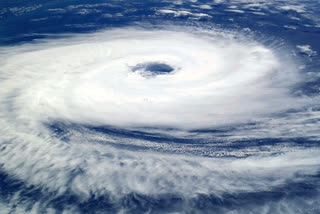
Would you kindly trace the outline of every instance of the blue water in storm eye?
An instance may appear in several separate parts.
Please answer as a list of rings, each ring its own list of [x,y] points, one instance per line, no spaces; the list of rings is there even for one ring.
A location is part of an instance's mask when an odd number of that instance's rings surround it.
[[[150,63],[145,66],[145,70],[148,71],[159,74],[168,73],[174,70],[173,68],[168,65],[160,63]]]
[[[135,72],[139,71],[142,76],[146,77],[150,77],[158,75],[163,75],[171,73],[175,69],[170,66],[164,63],[150,62],[152,63],[147,63],[139,64],[133,67],[131,71]]]

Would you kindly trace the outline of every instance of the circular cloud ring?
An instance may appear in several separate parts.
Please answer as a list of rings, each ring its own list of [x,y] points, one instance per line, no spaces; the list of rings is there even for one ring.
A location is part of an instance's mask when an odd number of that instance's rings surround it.
[[[84,123],[110,125],[124,127],[140,126],[185,128],[189,129],[204,128],[238,122],[246,122],[257,116],[266,115],[297,106],[297,99],[292,97],[290,89],[299,80],[299,70],[294,67],[295,63],[286,61],[279,56],[277,52],[254,41],[239,40],[240,34],[236,39],[234,34],[211,30],[193,32],[189,29],[180,32],[160,30],[140,30],[132,29],[117,29],[95,34],[90,37],[77,37],[59,41],[50,41],[35,45],[32,51],[20,53],[6,60],[16,62],[4,66],[4,70],[12,75],[16,75],[14,79],[24,79],[19,85],[9,84],[24,90],[17,98],[17,105],[23,104],[24,108],[30,110],[28,114],[32,115],[32,120],[36,117],[41,121],[46,118]],[[156,63],[169,66],[174,70],[168,75],[151,75],[140,69],[135,72],[131,68],[152,63]],[[33,102],[24,102],[31,99]]]

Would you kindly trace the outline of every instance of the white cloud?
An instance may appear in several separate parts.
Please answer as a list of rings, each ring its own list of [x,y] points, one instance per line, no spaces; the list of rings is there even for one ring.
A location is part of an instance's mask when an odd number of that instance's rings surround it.
[[[282,10],[286,10],[287,11],[291,10],[295,11],[299,13],[301,13],[305,12],[305,8],[304,10],[305,6],[303,5],[286,5],[278,7]]]
[[[233,9],[228,9],[224,11],[227,11],[237,13],[244,13],[244,11],[243,10]]]
[[[209,5],[204,5],[206,4],[202,5],[199,5],[199,8],[207,10],[209,10],[213,8]]]
[[[205,17],[209,18],[213,18],[209,15],[204,13],[192,13],[188,11],[184,10],[176,10],[164,9],[160,9],[162,10],[157,10],[157,14],[169,14],[174,16],[175,17],[183,17],[200,18]]]
[[[31,12],[38,9],[42,7],[42,5],[33,5],[35,6],[23,7],[14,7],[8,8],[10,12],[11,11],[14,15],[18,16],[23,15],[23,14]]]
[[[317,54],[317,52],[312,50],[310,45],[297,45],[297,47],[300,51],[301,52],[309,56],[313,56]]]

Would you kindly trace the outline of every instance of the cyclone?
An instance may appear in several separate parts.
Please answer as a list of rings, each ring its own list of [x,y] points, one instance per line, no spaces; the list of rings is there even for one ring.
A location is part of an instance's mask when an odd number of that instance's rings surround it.
[[[318,124],[319,112],[318,108],[319,96],[304,93],[300,88],[307,82],[305,61],[289,44],[275,37],[272,42],[262,35],[246,30],[234,30],[211,24],[201,25],[142,23],[136,23],[129,26],[112,27],[94,32],[51,35],[26,43],[0,47],[0,209],[7,213],[300,213],[305,209],[315,214],[319,206],[319,180],[320,160]],[[181,16],[177,12],[161,11],[167,15]]]
[[[246,122],[256,115],[266,114],[292,108],[299,105],[299,99],[295,99],[290,93],[290,89],[299,79],[299,69],[295,69],[295,63],[281,56],[278,52],[256,42],[236,39],[234,33],[222,32],[213,29],[205,31],[197,28],[190,29],[186,28],[179,31],[129,29],[111,30],[83,38],[80,36],[63,41],[48,41],[35,45],[35,50],[13,56],[7,60],[14,62],[4,66],[4,70],[10,74],[18,86],[14,86],[10,80],[6,80],[7,84],[13,87],[23,88],[25,83],[33,85],[18,95],[17,99],[27,99],[31,96],[37,99],[24,107],[30,109],[32,115],[41,113],[45,117],[37,119],[42,120],[48,119],[67,120],[79,123],[88,123],[129,127],[134,126],[156,126],[186,128],[205,128],[226,123],[240,122]],[[20,67],[18,72],[25,77],[15,76],[16,67]],[[40,75],[35,70],[39,68],[43,69]],[[47,90],[42,90],[44,85]],[[19,70],[24,68],[25,72]],[[23,82],[18,80],[24,78]]]

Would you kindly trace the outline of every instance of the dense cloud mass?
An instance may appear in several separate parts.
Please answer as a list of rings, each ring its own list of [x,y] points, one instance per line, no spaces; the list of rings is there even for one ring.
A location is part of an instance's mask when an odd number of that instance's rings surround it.
[[[162,22],[136,22],[127,26],[114,26],[88,33],[64,33],[57,35],[50,34],[40,39],[8,45],[2,45],[0,51],[0,213],[316,213],[320,210],[319,191],[320,150],[318,146],[319,138],[319,94],[305,90],[307,84],[319,77],[312,66],[318,60],[317,52],[308,44],[290,44],[275,37],[271,41],[267,36],[246,29],[228,29],[211,23],[215,14],[203,13],[212,10],[215,5],[231,4],[226,1],[215,1],[211,4],[201,4],[191,1],[191,10],[178,10],[174,8],[152,8],[155,14],[166,20]],[[63,9],[51,8],[47,11],[62,14],[69,10],[84,15],[101,12],[106,5],[71,5]],[[240,14],[249,5],[244,1],[239,1],[240,6],[229,5],[222,10]],[[304,6],[277,5],[278,10],[304,13]],[[257,1],[249,7],[262,17],[261,10],[270,5],[262,1]],[[13,10],[15,15],[44,7],[40,6]],[[172,18],[185,18],[194,24],[185,24],[169,22]],[[117,11],[106,18],[124,16]],[[176,1],[174,5],[183,5],[187,3]],[[199,24],[204,19],[210,22]]]
[[[293,96],[290,90],[299,80],[299,71],[295,62],[280,55],[279,50],[274,50],[252,41],[236,39],[234,33],[217,32],[213,29],[206,30],[185,28],[182,32],[158,30],[141,30],[129,29],[111,30],[88,36],[80,36],[63,40],[49,40],[29,47],[19,47],[10,51],[19,53],[9,57],[3,67],[6,90],[19,90],[14,99],[21,102],[16,104],[18,111],[31,110],[26,115],[30,121],[39,115],[41,121],[49,119],[69,120],[74,122],[126,126],[160,126],[184,128],[205,128],[226,123],[245,122],[257,116],[299,107],[304,100]],[[156,71],[146,71],[138,65],[157,63],[172,67],[172,71],[159,76]],[[26,103],[32,97],[35,102]],[[25,85],[31,86],[24,90]],[[41,67],[41,73],[37,72]]]

